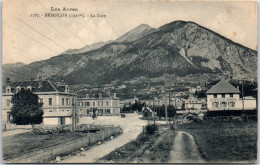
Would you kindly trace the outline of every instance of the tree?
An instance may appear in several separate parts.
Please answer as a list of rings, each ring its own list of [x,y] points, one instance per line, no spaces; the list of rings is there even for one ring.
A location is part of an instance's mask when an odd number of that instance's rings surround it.
[[[206,98],[206,91],[204,90],[198,91],[196,90],[194,95],[198,98]]]
[[[13,95],[11,102],[13,105],[11,109],[11,113],[12,117],[13,117],[12,122],[18,124],[18,125],[31,124],[38,124],[42,122],[42,118],[43,114],[42,106],[43,104],[38,102],[39,97],[38,96],[38,95],[32,93],[32,91],[28,90],[22,90],[17,93]]]

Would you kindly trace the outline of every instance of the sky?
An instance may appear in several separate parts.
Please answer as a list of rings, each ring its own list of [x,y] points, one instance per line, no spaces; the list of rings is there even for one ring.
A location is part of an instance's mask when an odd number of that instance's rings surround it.
[[[84,0],[4,0],[2,10],[3,14],[2,29],[2,64],[11,63],[22,62],[27,64],[36,61],[47,59],[51,57],[56,56],[69,49],[77,49],[97,42],[104,41],[114,40],[130,30],[141,24],[147,24],[154,28],[157,28],[163,25],[177,20],[192,21],[212,30],[234,41],[257,51],[258,47],[258,15],[257,2],[249,1],[223,1],[219,2],[207,1],[151,1],[146,0],[142,1],[110,0],[92,0],[88,1]],[[45,13],[52,13],[67,14],[67,17],[45,17]],[[51,7],[63,10],[63,7],[76,9],[78,11],[51,11]],[[69,18],[69,16],[81,15],[84,14],[85,18],[79,17]],[[97,17],[98,15],[105,15],[105,17]],[[96,17],[89,16],[94,14]],[[34,16],[38,13],[38,17]]]

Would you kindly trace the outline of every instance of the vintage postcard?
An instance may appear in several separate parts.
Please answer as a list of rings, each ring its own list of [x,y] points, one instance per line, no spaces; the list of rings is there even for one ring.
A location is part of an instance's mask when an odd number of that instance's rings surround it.
[[[3,163],[185,163],[257,163],[257,106],[258,14],[258,1],[221,1],[125,0],[3,0],[2,17],[2,159]]]

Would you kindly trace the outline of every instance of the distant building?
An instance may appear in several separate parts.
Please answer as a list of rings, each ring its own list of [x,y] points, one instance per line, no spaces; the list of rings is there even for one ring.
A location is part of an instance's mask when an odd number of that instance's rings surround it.
[[[120,109],[119,98],[117,98],[115,93],[111,95],[111,94],[104,92],[106,91],[98,90],[93,90],[89,91],[83,91],[79,93],[78,92],[77,105],[77,113],[80,117],[89,116],[93,116],[94,114],[98,116],[103,116],[120,115]]]
[[[183,99],[175,98],[171,98],[171,105],[172,105],[178,109],[179,110],[184,108],[185,102]]]
[[[189,87],[188,92],[191,93],[195,93],[197,91],[201,91],[202,89],[202,87],[201,86],[198,86],[194,87]]]
[[[197,98],[192,95],[190,95],[186,101],[185,99],[185,109],[190,110],[200,110],[202,107],[202,102]]]
[[[209,90],[206,92],[207,96],[207,107],[209,111],[213,111],[232,110],[252,110],[256,108],[256,99],[252,97],[244,97],[244,99],[240,98],[240,91],[225,80],[221,80],[214,86]]]
[[[12,96],[16,93],[22,90],[27,89],[31,90],[34,93],[38,95],[40,103],[43,103],[43,109],[44,113],[43,118],[43,125],[65,125],[72,124],[73,109],[73,105],[76,100],[76,94],[69,91],[69,86],[62,80],[56,84],[48,80],[42,80],[40,77],[37,81],[35,80],[28,81],[12,82],[7,78],[6,85],[3,90],[2,99],[2,123],[6,124],[10,123],[11,119],[12,118],[10,114],[12,105],[11,102]]]
[[[175,97],[185,97],[186,95],[186,93],[184,92],[180,92],[176,94]]]

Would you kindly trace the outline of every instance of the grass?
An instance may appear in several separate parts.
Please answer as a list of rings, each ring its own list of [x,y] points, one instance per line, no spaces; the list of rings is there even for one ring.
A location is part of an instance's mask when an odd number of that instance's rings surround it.
[[[99,162],[104,162],[125,163],[146,163],[150,162],[157,163],[162,163],[167,161],[169,157],[169,153],[171,149],[173,142],[174,137],[176,133],[170,130],[168,130],[163,132],[161,131],[157,131],[152,135],[147,134],[143,133],[138,136],[136,140],[130,142],[107,155],[100,159],[99,158]]]
[[[207,121],[199,123],[190,123],[184,124],[179,126],[178,130],[183,130],[193,135],[201,153],[205,160],[209,162],[221,163],[230,162],[255,162],[257,159],[257,122],[253,121],[248,122],[234,121]]]
[[[35,149],[44,147],[55,144],[60,143],[60,142],[82,137],[88,135],[85,133],[73,133],[75,134],[67,133],[52,134],[40,135],[32,135],[29,133],[22,133],[24,134],[19,134],[12,136],[2,138],[3,155],[3,159],[16,157],[18,155]]]

